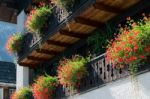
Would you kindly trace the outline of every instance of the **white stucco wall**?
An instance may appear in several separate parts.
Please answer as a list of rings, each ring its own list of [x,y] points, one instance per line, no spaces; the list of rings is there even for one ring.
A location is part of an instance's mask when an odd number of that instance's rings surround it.
[[[16,88],[18,89],[24,87],[29,86],[29,68],[27,67],[19,66],[19,64],[17,64],[17,68],[16,79]],[[17,19],[17,30],[18,32],[22,32],[22,33],[26,31],[24,27],[25,19],[26,19],[26,15],[23,10],[18,16]]]
[[[17,73],[16,78],[17,76],[16,84],[16,88],[19,89],[23,87],[29,86],[29,68],[27,67],[19,66],[17,63]]]
[[[0,88],[0,99],[3,99],[3,88]]]
[[[22,11],[17,17],[17,32],[25,32],[26,31],[25,26],[25,20],[27,16],[26,15],[24,11]]]
[[[114,82],[106,85],[106,86],[100,88],[83,94],[72,97],[69,99],[150,99],[150,72],[149,72],[142,74],[138,76],[139,84],[139,92],[136,98],[135,96],[131,82],[131,80],[129,78],[123,79],[119,81]]]

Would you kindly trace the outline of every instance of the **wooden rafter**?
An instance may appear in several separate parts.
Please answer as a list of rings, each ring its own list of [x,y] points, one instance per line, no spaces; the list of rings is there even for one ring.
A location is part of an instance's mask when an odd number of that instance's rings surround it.
[[[60,52],[54,51],[52,51],[44,49],[37,49],[36,52],[49,55],[55,55],[59,53]]]
[[[70,32],[66,30],[60,30],[60,34],[63,35],[64,35],[77,38],[83,39],[87,37],[89,35],[82,33]]]
[[[97,9],[109,12],[120,14],[120,13],[124,13],[126,11],[124,10],[114,6],[107,5],[101,2],[98,2],[94,4],[94,8]]]
[[[42,58],[33,56],[28,56],[27,59],[35,61],[37,61],[42,62],[40,61],[45,62],[49,61],[50,60],[46,58]]]
[[[103,23],[95,21],[95,20],[88,19],[80,17],[76,17],[78,18],[75,18],[75,22],[78,23],[90,26],[95,27],[100,27],[104,24]]]
[[[38,65],[40,66],[40,62],[39,64],[34,64],[28,63],[19,63],[20,66],[31,67],[36,67]]]
[[[67,43],[63,42],[56,41],[50,40],[49,41],[48,39],[47,44],[50,44],[63,47],[68,47],[72,45],[72,44]]]

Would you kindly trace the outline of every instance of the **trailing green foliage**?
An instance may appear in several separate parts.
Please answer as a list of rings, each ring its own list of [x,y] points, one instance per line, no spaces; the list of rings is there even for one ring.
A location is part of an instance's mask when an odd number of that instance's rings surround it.
[[[22,88],[13,93],[11,97],[9,98],[12,99],[33,99],[31,88],[30,90],[28,87],[23,87],[25,88]]]
[[[85,65],[89,60],[89,58],[85,58],[81,56],[75,55],[77,56],[72,57],[74,58],[69,59],[65,59],[62,61],[60,61],[60,63],[58,67],[58,77],[60,84],[64,85],[65,86],[69,86],[75,88],[77,88],[79,86],[80,82],[81,79],[86,76],[88,72],[87,71],[87,67],[86,69]]]
[[[45,76],[39,76],[35,83],[33,84],[32,89],[33,95],[35,99],[53,99],[54,94],[56,87],[58,83],[58,81],[56,77],[48,76],[49,75]]]
[[[100,53],[98,54],[104,53],[109,42],[108,41],[112,39],[114,35],[115,31],[115,27],[114,29],[110,24],[107,24],[106,27],[106,31],[101,30],[97,30],[94,35],[93,35],[89,37],[88,37],[87,41],[89,45],[90,45],[92,49],[90,50],[94,53]]]
[[[32,10],[27,18],[26,25],[27,29],[31,32],[35,33],[39,33],[41,29],[42,28],[46,26],[47,24],[46,25],[49,16],[52,14],[52,8],[48,6],[43,6],[39,8],[37,8]]]
[[[150,54],[150,18],[145,16],[144,17],[144,18],[137,22],[134,22],[134,20],[131,20],[130,17],[128,18],[126,27],[120,27],[120,33],[115,39],[111,41],[106,52],[106,58],[112,62],[113,66],[114,67],[119,68],[123,68],[127,66],[129,66],[126,68],[129,68],[131,76],[132,74],[134,77],[137,73],[138,67],[141,62],[146,60],[146,59]]]
[[[52,0],[52,2],[54,2],[57,6],[61,6],[67,9],[68,10],[70,10],[73,6],[75,2],[75,0]]]
[[[21,51],[22,48],[23,36],[21,33],[17,33],[15,34],[10,36],[7,41],[6,44],[6,48],[9,53],[15,53]]]

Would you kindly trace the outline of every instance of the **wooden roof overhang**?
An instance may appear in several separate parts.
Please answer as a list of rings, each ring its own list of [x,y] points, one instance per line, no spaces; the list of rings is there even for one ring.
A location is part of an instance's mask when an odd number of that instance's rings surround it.
[[[122,14],[126,12],[129,8],[137,4],[142,2],[146,2],[146,0],[102,0],[86,0],[89,1],[88,7],[82,8],[81,6],[82,11],[78,11],[78,10],[71,15],[68,19],[69,20],[68,25],[64,25],[66,23],[61,23],[62,25],[60,25],[54,29],[53,33],[51,33],[43,39],[42,39],[29,49],[29,51],[23,55],[24,56],[19,57],[18,62],[21,66],[33,67],[40,66],[42,63],[50,61],[53,57],[64,51],[69,47],[73,46],[76,42],[89,36],[90,33],[96,29],[101,27],[109,20],[120,14]],[[39,42],[42,42],[42,44],[40,48],[39,47]],[[148,0],[147,0],[147,4],[148,2]],[[69,29],[68,27],[69,24]]]
[[[29,5],[31,0],[0,0],[0,21],[2,21],[16,24],[17,22],[17,16],[20,12],[21,11],[24,9],[26,9],[28,5]]]
[[[18,10],[17,11],[16,5],[16,1],[14,0],[0,0],[0,21],[8,22],[12,23],[16,23]]]

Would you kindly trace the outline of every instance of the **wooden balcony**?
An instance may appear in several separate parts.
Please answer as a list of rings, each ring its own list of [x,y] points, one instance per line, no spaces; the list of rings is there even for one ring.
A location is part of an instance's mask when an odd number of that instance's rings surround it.
[[[91,60],[89,64],[86,65],[88,69],[88,73],[87,77],[86,77],[83,79],[82,80],[78,90],[78,92],[74,91],[73,91],[69,88],[70,87],[66,88],[62,86],[59,86],[56,93],[56,99],[62,99],[63,97],[68,97],[72,95],[85,93],[86,92],[94,90],[98,88],[100,88],[107,85],[107,83],[111,83],[116,81],[119,80],[120,80],[129,76],[129,72],[128,69],[121,69],[117,70],[114,68],[112,68],[112,66],[110,62],[106,61],[105,56],[105,54],[103,54]],[[139,71],[138,74],[143,74],[141,73],[149,72],[150,70],[150,68],[149,63],[145,63],[147,64],[142,64],[138,70]],[[67,98],[63,98],[65,99]]]
[[[124,0],[120,1],[120,0],[90,0],[76,0],[79,1],[75,3],[73,9],[72,8],[70,12],[65,11],[67,10],[63,8],[55,7],[53,10],[54,12],[52,16],[50,16],[48,23],[48,28],[45,28],[42,37],[37,36],[30,33],[26,34],[26,37],[23,44],[23,49],[22,51],[18,53],[18,63],[22,66],[35,67],[40,66],[44,63],[49,61],[55,56],[56,56],[65,51],[69,48],[72,48],[74,45],[82,40],[86,39],[93,31],[104,26],[106,22],[111,21],[115,24],[118,24],[115,19],[120,20],[125,19],[125,17],[130,16],[132,16],[136,14],[143,9],[148,9],[150,4],[147,0],[127,0],[129,1]],[[40,44],[40,49],[39,47]]]

